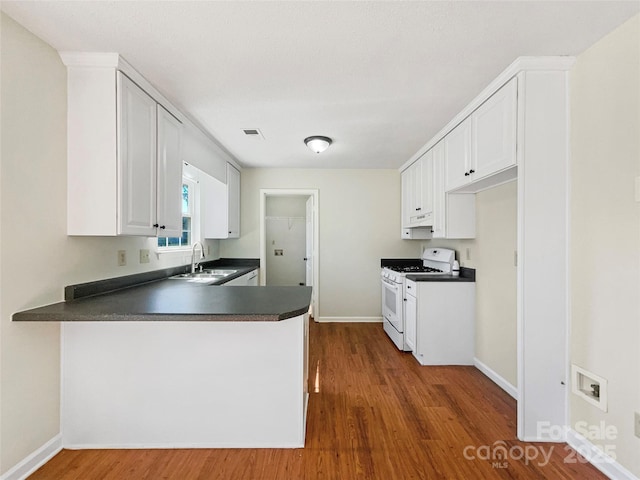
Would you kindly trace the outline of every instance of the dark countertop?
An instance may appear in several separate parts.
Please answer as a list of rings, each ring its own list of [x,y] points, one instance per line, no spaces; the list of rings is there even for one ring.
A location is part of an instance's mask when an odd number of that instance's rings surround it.
[[[405,279],[411,280],[417,282],[475,282],[475,269],[460,267],[460,274],[457,278],[451,275],[431,275],[407,274]]]
[[[73,299],[16,313],[12,316],[14,321],[278,321],[304,314],[309,310],[312,287],[250,287],[201,284],[165,278],[167,273],[174,275],[182,272],[175,269],[152,272],[70,286],[65,289],[67,297],[71,294]],[[204,265],[210,268],[234,267],[238,272],[216,283],[221,284],[256,269],[260,265],[214,261]],[[165,276],[157,279],[159,272],[164,272]]]

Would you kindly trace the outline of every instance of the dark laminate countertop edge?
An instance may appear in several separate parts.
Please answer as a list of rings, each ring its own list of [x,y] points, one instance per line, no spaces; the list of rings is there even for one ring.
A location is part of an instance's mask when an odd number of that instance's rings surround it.
[[[417,282],[453,282],[472,283],[476,281],[476,274],[475,269],[463,267],[460,267],[460,274],[457,278],[451,275],[433,275],[407,274],[405,278]]]
[[[181,274],[190,271],[191,265],[183,265],[176,267],[171,267],[163,269],[82,283],[74,285],[66,286],[64,291],[65,301],[69,301],[92,296],[115,292],[124,289],[138,286],[147,283],[158,281],[172,276]],[[218,259],[209,261],[202,263],[203,268],[211,268],[234,267],[239,271],[214,283],[221,285],[245,274],[259,267],[259,259]]]
[[[308,311],[312,291],[311,287],[269,287],[209,285],[195,284],[179,280],[165,279],[165,280],[141,285],[113,292],[65,302],[60,302],[15,313],[12,317],[13,321],[26,322],[32,321],[61,322],[88,321],[109,321],[113,322],[130,321],[146,322],[151,321],[207,322],[232,321],[236,322],[255,321],[269,321],[276,322],[304,314]],[[250,271],[254,267],[247,267]]]
[[[27,311],[14,314],[13,321],[28,322],[62,322],[67,323],[72,322],[237,322],[277,322],[297,317],[306,313],[308,309],[305,308],[279,314],[178,314],[107,314],[68,315],[62,314],[34,313]]]

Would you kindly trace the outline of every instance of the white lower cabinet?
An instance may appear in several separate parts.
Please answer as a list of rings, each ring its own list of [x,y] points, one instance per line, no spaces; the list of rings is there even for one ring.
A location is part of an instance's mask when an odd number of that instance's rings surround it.
[[[404,307],[405,329],[405,343],[410,347],[411,351],[415,351],[416,347],[417,308],[417,301],[416,297],[417,291],[416,283],[410,280],[406,280],[404,288]]]
[[[451,281],[444,282],[432,281],[415,282],[417,290],[416,324],[414,356],[421,365],[473,365],[475,346],[475,283]]]

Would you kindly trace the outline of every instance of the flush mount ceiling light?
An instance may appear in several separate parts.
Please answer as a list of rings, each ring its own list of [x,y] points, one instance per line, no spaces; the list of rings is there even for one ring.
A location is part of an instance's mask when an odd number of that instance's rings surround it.
[[[310,149],[316,153],[320,153],[327,149],[332,143],[332,139],[328,137],[324,136],[311,136],[306,138],[305,138],[304,142]]]

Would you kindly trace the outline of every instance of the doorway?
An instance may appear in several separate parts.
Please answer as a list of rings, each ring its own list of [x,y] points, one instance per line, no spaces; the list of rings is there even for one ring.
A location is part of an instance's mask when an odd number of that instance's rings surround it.
[[[311,313],[317,319],[319,315],[318,252],[319,237],[318,232],[318,189],[261,189],[260,200],[260,285],[273,286],[293,286],[304,285],[313,287]]]

